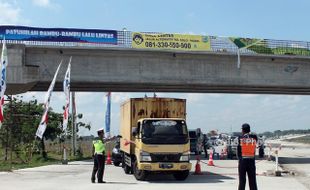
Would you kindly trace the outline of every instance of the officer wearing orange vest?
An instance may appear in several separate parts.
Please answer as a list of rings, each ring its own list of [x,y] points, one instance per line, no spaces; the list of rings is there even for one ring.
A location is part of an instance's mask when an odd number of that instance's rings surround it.
[[[95,183],[96,173],[97,175],[98,183],[105,183],[105,181],[103,181],[103,176],[105,165],[105,146],[103,138],[104,138],[104,129],[99,129],[97,132],[99,138],[93,141],[93,151],[94,164],[91,178],[91,182],[94,183]]]
[[[239,161],[238,172],[239,170],[239,186],[238,190],[245,190],[246,180],[246,174],[248,174],[248,177],[250,190],[257,190],[256,175],[255,156],[257,140],[258,140],[257,136],[253,134],[250,134],[250,125],[246,123],[242,125],[242,136],[238,137],[238,142],[239,142],[237,150],[237,154]]]

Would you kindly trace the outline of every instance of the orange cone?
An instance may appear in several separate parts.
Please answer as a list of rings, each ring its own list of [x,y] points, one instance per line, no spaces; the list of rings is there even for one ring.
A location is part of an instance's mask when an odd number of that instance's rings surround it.
[[[112,164],[110,152],[108,151],[106,163],[107,165],[111,165]]]
[[[203,173],[201,171],[200,158],[198,155],[196,158],[197,162],[196,163],[194,175],[202,175]]]
[[[209,156],[208,166],[214,166],[213,159],[213,152],[212,150]]]

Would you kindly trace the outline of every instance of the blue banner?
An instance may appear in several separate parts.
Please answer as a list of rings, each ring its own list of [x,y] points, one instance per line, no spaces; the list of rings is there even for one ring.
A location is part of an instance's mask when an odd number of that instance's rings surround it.
[[[107,107],[105,121],[106,127],[106,131],[105,129],[108,138],[109,136],[110,138],[110,130],[111,114],[111,92],[108,92],[107,97]]]
[[[6,40],[30,41],[53,42],[68,42],[87,43],[91,43],[108,44],[117,45],[117,30],[109,30],[89,29],[85,29],[63,28],[40,28],[36,27],[14,26],[0,26],[0,36],[5,37]]]

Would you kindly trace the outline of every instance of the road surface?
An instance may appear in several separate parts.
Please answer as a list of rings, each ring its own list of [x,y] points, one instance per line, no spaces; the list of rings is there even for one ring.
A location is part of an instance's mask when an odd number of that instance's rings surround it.
[[[284,169],[287,170],[294,172],[296,175],[296,179],[297,179],[309,189],[310,189],[310,146],[309,144],[305,144],[282,141],[285,139],[280,139],[282,140],[276,140],[270,141],[270,143],[275,144],[281,144],[281,150],[279,150],[279,162]]]
[[[224,190],[236,190],[238,185],[237,164],[237,160],[213,160],[216,167],[208,166],[202,163],[201,166],[202,167],[203,175],[193,175],[191,174],[187,180],[182,182],[175,181],[173,177],[169,175],[160,176],[156,175],[152,175],[148,181],[143,182],[135,180],[134,176],[124,174],[122,168],[111,165],[107,165],[104,179],[108,182],[105,184],[91,184],[90,177],[92,169],[92,161],[86,161],[70,162],[69,165],[53,165],[27,169],[18,170],[10,173],[4,172],[0,173],[0,187],[4,190],[54,190],[58,189],[67,190],[97,190],[100,188],[107,190],[128,190],[147,189],[151,190],[166,189],[171,189],[186,190],[190,189],[201,190],[209,189]],[[295,189],[302,190],[307,190],[294,176],[285,176],[281,177],[267,176],[262,175],[265,171],[274,169],[274,163],[269,161],[264,160],[262,161],[257,161],[257,179],[259,189],[268,190],[276,190],[274,189],[289,190]],[[203,162],[207,162],[207,160],[203,160]],[[193,164],[197,163],[193,160]]]

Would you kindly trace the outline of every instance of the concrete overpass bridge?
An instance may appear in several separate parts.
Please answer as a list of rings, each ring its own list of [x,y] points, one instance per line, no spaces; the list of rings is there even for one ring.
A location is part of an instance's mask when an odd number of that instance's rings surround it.
[[[170,49],[143,49],[133,48],[129,45],[103,46],[74,46],[52,45],[48,44],[40,45],[25,43],[8,43],[9,64],[7,74],[8,85],[7,94],[13,94],[31,91],[46,91],[57,67],[59,62],[63,59],[65,64],[72,55],[71,87],[72,91],[108,91],[131,92],[175,92],[228,93],[252,93],[275,94],[310,94],[310,56],[303,53],[299,55],[287,54],[274,54],[256,53],[252,51],[245,51],[247,48],[234,47],[232,50],[224,46],[225,40],[217,43],[219,38],[210,38],[212,51],[185,51]],[[58,92],[62,90],[62,82],[67,64],[62,65],[55,88]],[[301,49],[310,51],[309,43],[305,42],[307,47]],[[238,52],[240,56],[240,65],[238,66]]]

